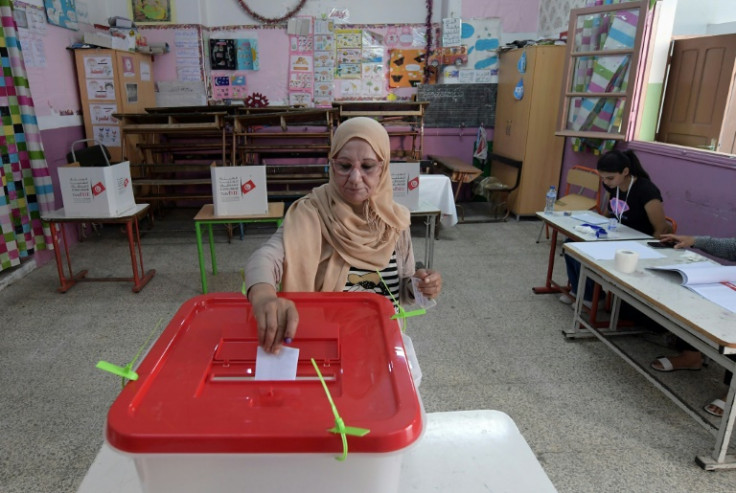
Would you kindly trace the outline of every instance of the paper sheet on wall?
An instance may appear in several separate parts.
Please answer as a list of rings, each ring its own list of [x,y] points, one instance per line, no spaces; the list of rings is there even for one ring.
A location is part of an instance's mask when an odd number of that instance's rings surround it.
[[[91,120],[92,124],[114,125],[118,123],[118,120],[111,115],[117,113],[117,104],[99,104],[91,103],[89,106]]]
[[[156,105],[161,107],[176,106],[194,106],[206,104],[206,99],[204,82],[199,79],[194,81],[160,81],[157,83],[158,91],[156,94]]]
[[[92,129],[93,129],[94,138],[105,146],[112,147],[121,147],[120,131],[118,126],[99,126],[93,125]]]
[[[461,18],[442,18],[442,47],[452,47],[461,45],[461,30],[462,22]]]

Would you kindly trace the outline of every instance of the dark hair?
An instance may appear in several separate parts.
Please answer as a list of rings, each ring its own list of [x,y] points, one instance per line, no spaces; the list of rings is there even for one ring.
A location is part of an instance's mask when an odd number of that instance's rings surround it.
[[[613,173],[622,173],[624,169],[628,167],[630,174],[638,178],[644,178],[649,179],[649,175],[643,168],[638,158],[632,150],[621,151],[619,150],[612,150],[603,155],[597,162],[597,171]]]

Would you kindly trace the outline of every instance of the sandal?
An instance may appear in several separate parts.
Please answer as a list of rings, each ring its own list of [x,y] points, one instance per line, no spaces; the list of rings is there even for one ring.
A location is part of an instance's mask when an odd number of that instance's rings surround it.
[[[651,368],[657,371],[662,372],[671,372],[680,370],[695,371],[701,370],[702,366],[702,361],[698,366],[694,367],[674,367],[674,366],[668,357],[661,356],[654,360],[650,365]],[[660,367],[655,366],[656,363],[659,363]]]
[[[724,400],[718,398],[703,407],[704,411],[713,416],[718,417],[722,417],[724,412],[725,404]],[[718,411],[711,410],[712,407],[718,410]]]

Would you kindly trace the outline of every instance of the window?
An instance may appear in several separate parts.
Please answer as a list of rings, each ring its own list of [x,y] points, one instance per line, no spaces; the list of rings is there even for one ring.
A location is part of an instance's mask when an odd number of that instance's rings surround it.
[[[642,40],[647,14],[648,1],[635,1],[577,9],[571,11],[563,89],[557,135],[575,137],[613,139],[621,140],[627,137]]]

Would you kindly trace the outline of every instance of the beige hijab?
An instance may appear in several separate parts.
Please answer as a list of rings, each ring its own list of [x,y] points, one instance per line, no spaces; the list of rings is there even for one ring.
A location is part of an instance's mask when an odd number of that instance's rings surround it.
[[[351,266],[368,270],[379,270],[386,267],[395,248],[400,232],[410,225],[410,214],[408,209],[394,202],[391,178],[389,169],[390,153],[389,136],[381,124],[371,118],[358,117],[347,120],[338,126],[333,138],[329,158],[334,158],[346,143],[353,138],[365,140],[383,163],[380,180],[372,195],[364,204],[362,214],[356,214],[350,204],[343,199],[336,184],[332,165],[329,171],[329,183],[314,189],[311,193],[295,202],[288,210],[284,220],[284,230],[283,234],[285,250],[283,290],[294,292],[325,291],[342,291],[346,283],[348,272]]]

